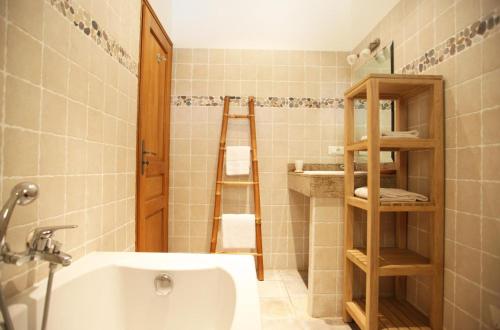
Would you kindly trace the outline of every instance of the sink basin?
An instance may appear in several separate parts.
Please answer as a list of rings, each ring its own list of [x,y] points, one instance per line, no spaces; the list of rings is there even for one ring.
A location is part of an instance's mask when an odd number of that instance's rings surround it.
[[[319,170],[317,171],[304,171],[303,174],[310,175],[344,175],[344,171],[342,170]]]

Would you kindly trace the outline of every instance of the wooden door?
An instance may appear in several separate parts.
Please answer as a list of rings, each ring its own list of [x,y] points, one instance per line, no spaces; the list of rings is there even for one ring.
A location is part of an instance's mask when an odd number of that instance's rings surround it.
[[[147,1],[143,1],[142,10],[141,50],[140,57],[139,100],[137,159],[137,200],[136,251],[166,252],[168,247],[168,195],[170,104],[171,74],[172,68],[172,44]]]

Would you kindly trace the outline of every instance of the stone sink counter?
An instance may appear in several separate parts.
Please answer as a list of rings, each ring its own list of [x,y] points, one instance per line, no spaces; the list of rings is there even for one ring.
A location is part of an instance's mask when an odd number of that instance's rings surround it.
[[[341,287],[343,262],[343,245],[342,241],[344,209],[344,173],[328,174],[316,174],[294,173],[294,164],[288,164],[288,188],[309,197],[309,238],[307,312],[311,317],[340,317],[342,309],[342,291]],[[304,171],[343,171],[339,164],[304,164]],[[355,187],[365,186],[367,181],[367,173],[363,171],[363,164],[356,164]],[[381,179],[381,185],[387,187],[393,186],[395,176],[391,174],[382,174]],[[385,170],[390,170],[390,165],[385,164],[381,167]]]
[[[340,174],[331,175],[325,174],[315,174],[295,173],[293,164],[289,164],[288,169],[288,188],[309,197],[321,197],[344,198],[344,175]],[[304,164],[304,171],[342,171],[340,164]],[[362,171],[356,171],[354,179],[355,183],[355,187],[360,187],[366,185],[366,172]]]

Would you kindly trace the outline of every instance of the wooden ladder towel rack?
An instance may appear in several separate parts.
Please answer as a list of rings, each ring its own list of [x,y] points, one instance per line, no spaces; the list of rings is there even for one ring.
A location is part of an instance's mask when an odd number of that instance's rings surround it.
[[[218,158],[217,169],[217,175],[215,191],[215,200],[213,218],[213,223],[211,240],[210,253],[248,254],[256,256],[257,272],[258,279],[262,281],[264,279],[263,266],[262,241],[261,218],[260,196],[257,151],[254,100],[253,96],[248,98],[248,115],[239,115],[229,114],[229,109],[230,99],[227,95],[224,99],[224,105]],[[217,251],[217,244],[220,221],[221,221],[221,201],[223,185],[248,186],[253,186],[254,206],[256,233],[256,252],[249,253],[237,252],[229,252]],[[252,181],[233,181],[223,180],[224,157],[225,157],[228,122],[229,119],[248,119],[250,126],[251,148]]]

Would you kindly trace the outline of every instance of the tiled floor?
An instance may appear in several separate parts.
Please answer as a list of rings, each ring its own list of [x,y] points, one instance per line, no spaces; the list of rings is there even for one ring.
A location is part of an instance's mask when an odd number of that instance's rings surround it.
[[[258,283],[261,307],[262,329],[265,330],[351,330],[350,326],[343,323],[341,319],[318,319],[312,318],[307,315],[307,288],[302,274],[295,270],[273,270],[265,272],[265,281]]]

